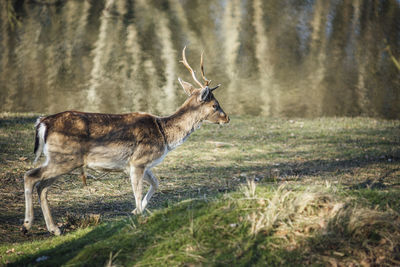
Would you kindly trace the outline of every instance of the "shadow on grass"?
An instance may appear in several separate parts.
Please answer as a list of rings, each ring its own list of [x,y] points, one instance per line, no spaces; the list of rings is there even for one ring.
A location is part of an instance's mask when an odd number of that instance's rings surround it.
[[[82,249],[86,246],[94,243],[108,238],[118,232],[125,223],[121,221],[113,224],[107,224],[99,226],[95,228],[91,231],[85,235],[81,237],[70,241],[64,242],[52,248],[28,255],[23,256],[16,261],[8,264],[8,266],[25,266],[30,265],[53,266],[59,266],[67,263],[70,259],[75,257],[80,251]],[[40,261],[36,261],[41,257],[48,260]]]
[[[390,155],[386,155],[383,157],[371,157],[367,159],[363,156],[340,160],[339,159],[325,160],[318,159],[299,162],[288,162],[262,165],[264,164],[249,165],[243,164],[235,169],[235,171],[255,173],[259,173],[262,176],[268,179],[272,172],[276,172],[273,176],[279,176],[283,178],[290,176],[296,176],[300,179],[304,176],[323,176],[328,174],[335,175],[352,174],[353,170],[357,168],[366,168],[371,165],[377,164],[381,167],[398,166],[400,161],[400,150],[395,150]],[[233,170],[229,167],[215,167],[206,166],[195,169],[196,172],[202,175],[206,175],[214,173],[221,174],[226,177],[227,176],[232,175]],[[384,173],[381,177],[383,180],[400,169],[396,168],[397,169],[390,170]]]
[[[165,257],[166,262],[174,262],[179,265],[186,264],[206,264],[217,265],[233,263],[240,265],[259,264],[271,263],[276,264],[286,259],[292,259],[296,263],[301,253],[284,250],[274,251],[265,248],[269,241],[263,237],[256,241],[248,234],[247,227],[243,229],[237,238],[231,242],[219,239],[225,232],[216,226],[220,224],[226,224],[232,217],[236,218],[238,213],[232,212],[227,213],[228,218],[222,218],[218,212],[218,206],[202,200],[183,202],[172,209],[165,210],[149,218],[143,217],[132,217],[131,221],[122,220],[115,224],[110,223],[95,229],[82,237],[61,244],[53,248],[29,255],[14,262],[11,266],[35,264],[35,260],[41,257],[48,256],[47,260],[37,264],[43,266],[65,265],[84,266],[103,266],[107,264],[110,258],[110,254],[119,256],[112,263],[124,266],[140,263],[142,265],[153,265],[155,258],[159,265]],[[194,254],[182,252],[182,249],[191,244],[191,239],[206,242],[209,247],[206,251],[193,251]],[[192,238],[189,234],[191,222],[201,222],[203,226],[196,226]],[[264,246],[264,253],[260,253],[258,246]],[[236,247],[232,242],[238,242]],[[196,254],[200,257],[191,257]],[[245,244],[254,244],[249,246]]]
[[[385,185],[385,179],[389,177],[390,175],[395,174],[395,173],[400,171],[400,168],[395,168],[397,169],[392,169],[386,172],[380,176],[378,176],[374,179],[368,179],[362,182],[350,186],[349,189],[384,189],[388,188],[392,186],[399,186],[400,182],[398,181],[395,183],[391,183],[389,187],[386,183]]]
[[[141,224],[147,220],[147,217],[131,217],[130,221],[127,219],[112,223],[107,223],[95,228],[91,231],[83,236],[73,240],[65,242],[50,249],[44,250],[40,252],[25,256],[10,264],[10,266],[21,266],[33,264],[41,266],[58,266],[68,264],[83,266],[104,266],[110,255],[110,251],[115,254],[119,251],[132,251],[132,255],[122,253],[118,258],[119,261],[138,261],[143,255],[149,247],[154,245],[154,241],[159,239],[163,235],[169,235],[186,226],[189,222],[186,216],[178,216],[187,213],[188,205],[180,205],[173,210],[169,210],[152,218],[152,223],[148,224]],[[208,204],[203,201],[196,201],[191,208],[200,208]],[[44,256],[48,257],[46,261],[35,263],[36,259]],[[193,219],[203,215],[202,213],[194,213]],[[135,232],[136,227],[142,227],[141,231]],[[129,225],[132,227],[120,232]],[[171,220],[167,224],[166,221]],[[82,248],[85,248],[83,253]]]
[[[50,201],[49,203],[53,218],[56,223],[65,223],[67,214],[87,216],[91,214],[99,214],[102,221],[107,222],[116,218],[120,218],[131,214],[131,211],[136,207],[132,191],[118,196],[109,196],[105,197],[100,195],[93,196],[90,200],[82,198],[60,200],[57,205]],[[32,230],[27,235],[23,235],[20,230],[24,216],[23,197],[21,194],[18,201],[21,203],[17,210],[10,210],[5,207],[0,207],[0,225],[1,223],[0,233],[9,234],[0,240],[0,244],[7,243],[32,241],[46,238],[50,235],[45,228],[45,224],[41,208],[36,199],[33,203],[35,217]],[[174,190],[166,190],[162,192],[157,192],[150,201],[148,208],[152,210],[169,207],[175,203],[183,200],[204,197],[204,192],[208,192],[206,197],[211,197],[222,191],[214,190],[210,192],[210,186],[198,186],[194,189],[181,190],[181,193]],[[51,188],[48,194],[52,194]],[[66,229],[67,233],[72,229]],[[69,188],[67,191],[74,190]],[[226,192],[226,189],[221,192]]]

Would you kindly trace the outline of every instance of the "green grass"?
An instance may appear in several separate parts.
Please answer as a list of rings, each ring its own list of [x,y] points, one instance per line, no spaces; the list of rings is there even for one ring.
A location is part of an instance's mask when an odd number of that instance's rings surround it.
[[[233,117],[228,127],[205,125],[191,136],[187,142],[169,155],[154,172],[160,179],[160,189],[153,198],[149,207],[152,213],[142,217],[132,217],[128,214],[134,207],[129,181],[125,175],[92,173],[95,178],[88,179],[88,187],[83,186],[77,175],[66,175],[50,190],[49,201],[55,220],[65,226],[65,236],[54,237],[47,234],[40,209],[36,203],[34,227],[29,235],[22,235],[19,230],[24,211],[23,186],[22,179],[24,172],[33,167],[33,126],[36,114],[4,114],[0,115],[0,202],[0,262],[12,265],[103,265],[107,264],[126,265],[214,265],[317,264],[400,264],[399,226],[400,198],[400,121],[361,118],[273,119],[243,116]],[[86,222],[92,215],[101,217],[101,224],[88,226]],[[41,256],[46,256],[43,261],[35,262]]]

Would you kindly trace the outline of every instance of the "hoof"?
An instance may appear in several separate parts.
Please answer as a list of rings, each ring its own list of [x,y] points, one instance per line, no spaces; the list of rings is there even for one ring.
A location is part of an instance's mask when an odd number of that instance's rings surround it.
[[[141,212],[140,212],[136,207],[132,212],[133,215],[139,215],[143,213]]]
[[[20,229],[20,230],[22,233],[22,234],[26,235],[28,233],[28,229],[24,226],[23,225]]]
[[[32,224],[31,225],[30,221],[26,220],[25,221],[22,227],[21,226],[21,231],[23,234],[27,234],[28,232],[31,228]]]
[[[61,234],[61,230],[58,228],[56,228],[50,231],[50,232],[56,236],[60,236]]]

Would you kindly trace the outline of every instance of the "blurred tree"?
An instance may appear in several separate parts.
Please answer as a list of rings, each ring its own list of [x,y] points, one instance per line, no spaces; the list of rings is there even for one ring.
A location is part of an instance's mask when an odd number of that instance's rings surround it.
[[[400,71],[400,59],[398,60],[396,59],[391,50],[389,45],[387,45],[385,49],[388,53],[391,59],[395,65],[398,70]]]
[[[18,0],[5,0],[4,2],[0,3],[0,7],[2,9],[6,10],[8,22],[12,30],[13,29],[15,28],[15,26],[19,26],[21,22],[18,16],[17,15],[15,8],[22,5],[24,1]],[[2,5],[3,4],[5,5],[5,9],[4,7],[1,7]]]

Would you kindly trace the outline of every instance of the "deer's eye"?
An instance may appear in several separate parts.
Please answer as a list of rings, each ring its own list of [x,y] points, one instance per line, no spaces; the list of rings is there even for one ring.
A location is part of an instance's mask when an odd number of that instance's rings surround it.
[[[213,104],[213,109],[216,110],[218,109],[218,105],[217,104]]]

